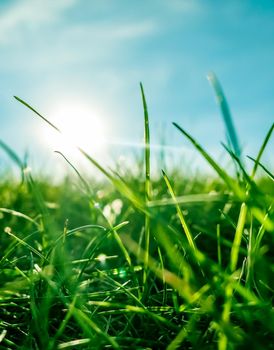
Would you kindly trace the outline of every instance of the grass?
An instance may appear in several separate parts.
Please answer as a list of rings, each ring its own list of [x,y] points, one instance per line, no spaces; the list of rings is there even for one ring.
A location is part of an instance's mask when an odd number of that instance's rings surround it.
[[[152,179],[150,172],[150,135],[148,110],[143,85],[141,89],[145,125],[144,164],[135,175],[129,170],[124,177],[103,167],[83,149],[78,149],[105,177],[107,181],[98,181],[85,178],[63,154],[64,160],[70,164],[73,176],[65,178],[61,184],[53,186],[50,180],[35,177],[10,147],[1,141],[0,145],[21,170],[22,182],[2,179],[0,186],[0,222],[1,226],[0,281],[0,349],[132,349],[273,349],[274,316],[272,311],[273,283],[273,262],[272,257],[274,224],[273,205],[274,192],[273,175],[260,161],[273,131],[272,125],[257,155],[249,159],[253,167],[250,175],[246,170],[240,145],[223,91],[215,76],[211,74],[210,79],[221,107],[228,137],[228,146],[224,145],[235,166],[235,177],[226,172],[189,133],[174,122],[177,129],[207,161],[216,172],[216,177],[207,178],[202,175],[192,178],[178,169],[164,169],[161,176]],[[31,110],[57,131],[62,132],[46,118],[23,100],[16,97],[18,101]]]

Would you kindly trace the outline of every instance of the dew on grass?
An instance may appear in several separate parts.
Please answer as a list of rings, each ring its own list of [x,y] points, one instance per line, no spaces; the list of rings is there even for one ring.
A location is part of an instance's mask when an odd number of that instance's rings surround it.
[[[121,278],[125,278],[127,275],[127,273],[125,269],[121,268],[120,270],[119,268],[119,277]]]
[[[94,202],[94,208],[99,209],[100,209],[100,205],[97,201],[95,204]]]
[[[98,261],[102,264],[105,264],[107,257],[105,254],[99,254],[96,259]]]

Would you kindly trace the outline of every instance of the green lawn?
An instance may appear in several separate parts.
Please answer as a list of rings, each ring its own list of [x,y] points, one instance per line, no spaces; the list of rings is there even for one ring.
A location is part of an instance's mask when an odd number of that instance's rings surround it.
[[[260,161],[273,129],[272,125],[255,160],[249,160],[254,169],[249,173],[244,168],[238,140],[227,105],[220,86],[215,77],[210,76],[217,95],[229,137],[229,146],[225,146],[235,167],[235,175],[228,174],[181,126],[174,124],[180,134],[190,142],[216,172],[216,176],[189,176],[179,169],[166,169],[156,178],[152,178],[150,172],[150,144],[149,121],[145,97],[142,88],[145,128],[145,141],[144,162],[137,173],[126,172],[127,176],[122,178],[117,174],[106,169],[81,149],[81,154],[103,173],[105,180],[99,181],[87,179],[71,166],[73,175],[58,185],[52,185],[50,180],[43,180],[24,170],[26,166],[8,146],[1,143],[2,147],[22,170],[22,181],[2,180],[0,184],[0,349],[214,349],[273,349],[274,316],[272,311],[273,283],[273,241],[274,223],[273,202],[274,196],[273,175]],[[43,118],[40,114],[25,102],[16,98]]]

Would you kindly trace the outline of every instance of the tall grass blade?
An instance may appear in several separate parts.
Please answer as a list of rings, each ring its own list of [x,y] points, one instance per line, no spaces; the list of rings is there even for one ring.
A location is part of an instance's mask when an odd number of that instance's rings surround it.
[[[220,106],[225,124],[229,138],[230,141],[233,147],[234,152],[239,159],[241,156],[241,151],[235,127],[234,126],[233,121],[229,107],[222,88],[220,83],[214,73],[210,73],[209,75],[208,73],[208,79],[209,81],[212,85],[214,89],[216,95],[217,101]]]
[[[144,121],[145,141],[145,176],[146,180],[145,185],[145,190],[147,202],[151,200],[151,191],[150,170],[150,138],[149,119],[147,105],[147,104],[142,83],[140,83],[141,92],[143,105],[144,115]]]
[[[144,91],[142,83],[140,83],[141,93],[143,105],[144,115],[144,122],[145,144],[145,203],[147,207],[147,205],[151,199],[151,192],[150,169],[150,138],[149,119],[147,105]],[[143,282],[146,286],[147,272],[149,255],[150,243],[150,216],[145,213],[145,233],[144,231],[145,239],[145,248],[144,269]]]

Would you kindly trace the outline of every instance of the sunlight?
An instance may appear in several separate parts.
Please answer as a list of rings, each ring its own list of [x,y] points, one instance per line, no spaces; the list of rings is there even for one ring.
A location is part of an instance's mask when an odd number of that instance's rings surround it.
[[[53,112],[49,114],[49,120],[54,124],[62,131],[62,135],[49,127],[44,127],[42,131],[42,141],[54,150],[62,152],[71,155],[77,153],[77,146],[80,147],[90,154],[100,154],[106,145],[106,129],[100,117],[100,113],[93,111],[89,106],[82,104],[70,103],[67,102],[53,108]]]

